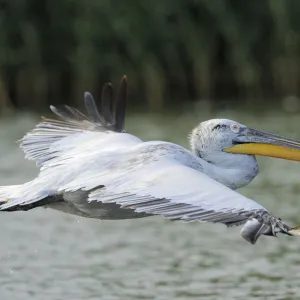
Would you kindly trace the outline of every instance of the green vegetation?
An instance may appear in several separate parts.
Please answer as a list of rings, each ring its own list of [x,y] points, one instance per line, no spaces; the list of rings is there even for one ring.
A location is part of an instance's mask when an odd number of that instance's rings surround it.
[[[76,105],[80,104],[85,90],[91,91],[96,97],[100,96],[102,83],[109,80],[117,84],[123,74],[128,74],[132,103],[148,103],[151,108],[160,109],[166,104],[178,101],[205,99],[214,103],[229,99],[240,102],[259,101],[271,98],[276,99],[290,95],[299,95],[300,79],[300,21],[299,17],[300,1],[292,0],[165,0],[161,1],[143,0],[63,0],[59,1],[43,0],[1,0],[0,5],[0,108],[10,104],[19,108],[41,109],[50,104],[64,103]]]

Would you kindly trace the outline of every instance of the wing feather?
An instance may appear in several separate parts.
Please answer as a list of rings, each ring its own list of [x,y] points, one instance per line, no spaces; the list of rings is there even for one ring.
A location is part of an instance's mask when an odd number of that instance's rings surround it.
[[[112,86],[109,82],[103,86],[102,98],[100,102],[100,112],[92,95],[88,92],[84,92],[84,102],[87,113],[86,115],[74,108],[69,106],[59,107],[49,106],[53,113],[60,118],[60,120],[45,118],[31,131],[24,136],[20,142],[20,148],[25,152],[25,158],[35,161],[40,168],[47,159],[42,158],[49,156],[49,150],[53,144],[58,141],[66,138],[71,135],[89,132],[105,132],[109,131],[116,132],[124,132],[125,113],[126,105],[126,95],[127,81],[125,75],[121,82],[118,94],[114,100],[113,95],[113,90]]]
[[[202,168],[206,163],[178,145],[164,142],[143,142],[130,134],[119,134],[107,135],[100,137],[98,133],[89,133],[98,136],[90,137],[85,134],[82,138],[74,137],[74,143],[71,139],[55,143],[55,149],[59,154],[47,162],[42,169],[41,176],[48,178],[54,173],[59,174],[64,174],[63,181],[56,182],[58,193],[67,193],[81,190],[89,192],[88,202],[96,201],[104,203],[115,203],[125,209],[132,209],[139,213],[159,215],[169,219],[174,220],[216,222],[233,225],[242,223],[258,212],[266,211],[264,207],[252,200],[230,189],[206,175]]]
[[[101,181],[105,187],[99,189],[95,189],[89,193],[89,201],[99,201],[103,203],[114,203],[118,204],[123,208],[135,209],[135,212],[159,215],[171,220],[198,221],[218,223],[223,223],[229,226],[242,224],[257,213],[266,212],[265,208],[254,201],[249,199],[217,182],[203,173],[170,159],[167,163],[156,162],[156,166],[146,167],[140,169],[132,172],[122,173],[122,179],[110,173],[110,179]]]

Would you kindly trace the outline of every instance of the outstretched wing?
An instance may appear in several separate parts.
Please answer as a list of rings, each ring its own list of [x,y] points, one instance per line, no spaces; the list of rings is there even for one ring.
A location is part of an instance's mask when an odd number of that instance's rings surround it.
[[[101,132],[111,131],[116,132],[124,132],[125,113],[126,105],[127,81],[126,76],[123,76],[116,98],[113,98],[113,89],[110,83],[104,84],[102,91],[102,97],[99,105],[100,109],[99,112],[93,96],[89,92],[85,92],[84,97],[84,101],[87,115],[74,108],[69,106],[65,106],[62,108],[50,107],[53,113],[57,115],[60,120],[44,118],[42,122],[37,125],[33,130],[28,133],[21,139],[20,147],[25,153],[25,157],[30,160],[35,160],[38,166],[43,165],[45,153],[50,150],[52,144],[71,135],[83,133],[92,131]]]
[[[91,138],[87,144],[84,140],[80,140],[75,148],[67,141],[60,145],[56,143],[56,148],[60,155],[49,160],[41,170],[39,182],[49,182],[49,187],[56,187],[56,192],[60,194],[75,192],[81,190],[85,191],[89,194],[88,201],[98,201],[104,203],[115,203],[124,208],[133,209],[137,212],[160,215],[169,219],[178,219],[190,221],[198,220],[223,223],[227,225],[237,225],[242,223],[258,213],[266,211],[261,205],[228,188],[205,174],[205,163],[179,145],[163,142],[142,142],[135,137],[128,134],[115,134],[100,138]],[[52,183],[48,180],[54,174],[63,174],[62,180],[56,179]]]
[[[229,226],[242,224],[251,218],[261,216],[267,212],[264,207],[252,200],[230,189],[206,175],[203,171],[202,161],[180,146],[171,143],[159,142],[143,142],[128,134],[105,135],[102,139],[89,138],[87,144],[84,140],[80,140],[75,148],[71,145],[73,141],[68,141],[70,137],[62,144],[56,143],[56,148],[59,155],[50,159],[44,164],[38,177],[22,187],[18,194],[23,197],[15,197],[0,207],[4,210],[15,205],[25,206],[43,199],[47,193],[51,195],[62,195],[84,191],[88,194],[87,202],[115,203],[126,209],[132,209],[138,212],[162,216],[168,219],[174,220],[195,221],[195,220],[225,224]],[[91,146],[90,141],[94,141]]]
[[[173,160],[154,163],[144,168],[131,172],[122,172],[122,177],[115,177],[111,174],[98,181],[104,187],[93,190],[89,195],[89,201],[100,201],[104,203],[114,203],[118,204],[123,208],[128,208],[133,209],[137,212],[159,215],[172,220],[179,220],[192,221],[196,220],[210,222],[226,224],[228,226],[242,224],[250,218],[265,213],[266,209],[254,201],[230,189],[214,180],[203,173],[188,166],[179,163]],[[86,180],[86,186],[89,190],[94,184],[90,185]]]

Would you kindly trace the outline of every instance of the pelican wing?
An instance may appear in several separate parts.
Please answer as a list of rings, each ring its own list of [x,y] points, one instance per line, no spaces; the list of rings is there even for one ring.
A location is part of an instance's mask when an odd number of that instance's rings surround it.
[[[111,179],[108,178],[101,181],[102,187],[92,191],[89,195],[89,201],[100,201],[104,203],[114,203],[118,204],[123,208],[128,208],[133,209],[137,212],[159,215],[172,220],[180,220],[191,221],[195,220],[218,223],[223,223],[229,226],[242,224],[250,218],[256,215],[266,212],[265,208],[254,201],[245,197],[221,184],[199,171],[179,163],[171,159],[170,161],[154,163],[146,167],[133,172],[122,172],[122,177],[110,175]]]
[[[76,148],[68,149],[71,143],[66,140],[64,148],[58,149],[61,155],[49,161],[42,169],[41,176],[46,180],[54,174],[64,174],[63,180],[56,183],[59,193],[70,193],[82,190],[89,192],[88,201],[99,201],[105,203],[117,203],[123,208],[133,209],[137,212],[159,215],[172,220],[179,219],[188,221],[197,220],[225,223],[227,225],[239,225],[256,214],[266,211],[262,206],[255,202],[230,189],[206,175],[203,171],[203,161],[195,157],[181,146],[175,144],[163,142],[142,142],[135,137],[128,134],[115,134],[100,138],[99,134],[97,139],[93,139],[93,145],[78,139]]]
[[[205,162],[179,145],[165,142],[143,142],[135,136],[125,133],[86,132],[68,136],[52,144],[50,148],[42,154],[43,163],[39,176],[31,182],[22,186],[20,191],[12,199],[1,205],[0,209],[4,210],[16,205],[21,206],[26,206],[44,199],[49,196],[81,193],[83,190],[86,194],[88,202],[116,203],[125,209],[132,209],[136,212],[159,215],[171,220],[198,221],[222,223],[228,226],[244,224],[249,218],[262,216],[266,211],[264,207],[253,201],[230,189],[206,175],[203,171]]]

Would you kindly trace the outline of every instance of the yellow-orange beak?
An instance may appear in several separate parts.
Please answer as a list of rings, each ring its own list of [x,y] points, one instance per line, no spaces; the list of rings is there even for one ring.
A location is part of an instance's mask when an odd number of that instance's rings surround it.
[[[225,152],[233,153],[246,154],[267,156],[272,157],[285,159],[287,160],[300,161],[300,141],[298,141],[273,134],[256,130],[251,128],[247,128],[242,130],[240,134],[233,140],[234,146],[224,149]]]

